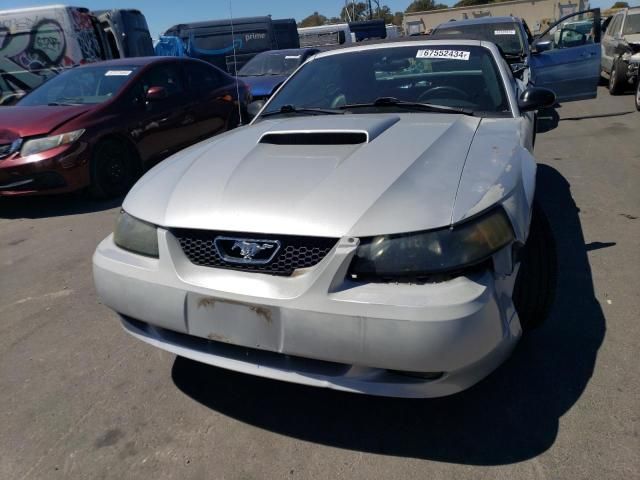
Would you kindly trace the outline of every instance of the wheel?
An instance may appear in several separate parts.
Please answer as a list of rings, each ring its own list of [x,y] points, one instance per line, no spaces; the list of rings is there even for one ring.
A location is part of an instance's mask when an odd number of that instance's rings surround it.
[[[525,246],[520,252],[520,267],[514,287],[513,300],[523,331],[527,332],[541,325],[547,317],[554,302],[557,279],[557,262],[555,240],[548,220],[543,210],[538,204],[534,202],[529,236]]]
[[[636,91],[635,98],[635,102],[636,108],[639,112],[640,110],[640,76],[637,81]]]
[[[139,163],[131,148],[123,141],[115,139],[107,139],[99,142],[94,148],[90,164],[91,174],[91,183],[89,189],[91,196],[98,199],[111,198],[123,195],[129,190],[136,178],[139,171]]]
[[[615,60],[612,67],[609,79],[609,83],[608,87],[611,95],[618,95],[624,92],[625,86],[625,74],[624,63],[618,60]]]

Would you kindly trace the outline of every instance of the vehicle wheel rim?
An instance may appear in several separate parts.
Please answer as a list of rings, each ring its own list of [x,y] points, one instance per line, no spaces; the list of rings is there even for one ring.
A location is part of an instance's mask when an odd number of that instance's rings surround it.
[[[128,178],[128,174],[126,158],[126,153],[120,148],[116,146],[109,146],[103,151],[100,172],[100,176],[105,189],[114,192],[118,192],[126,187],[126,183]]]
[[[610,88],[613,89],[615,85],[616,81],[616,72],[615,67],[614,67],[611,72],[610,79]]]

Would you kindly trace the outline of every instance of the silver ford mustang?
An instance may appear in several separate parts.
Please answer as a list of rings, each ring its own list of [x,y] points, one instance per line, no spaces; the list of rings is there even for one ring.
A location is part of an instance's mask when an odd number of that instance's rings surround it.
[[[186,149],[149,171],[127,195],[114,233],[99,244],[93,259],[95,284],[101,300],[119,314],[125,330],[140,340],[176,354],[219,367],[273,379],[352,392],[401,397],[435,397],[456,393],[480,381],[508,357],[521,335],[544,320],[553,297],[555,254],[548,224],[534,202],[536,163],[531,154],[534,140],[534,110],[555,103],[554,92],[518,83],[495,45],[469,39],[381,44],[322,53],[312,58],[286,82],[249,125]]]

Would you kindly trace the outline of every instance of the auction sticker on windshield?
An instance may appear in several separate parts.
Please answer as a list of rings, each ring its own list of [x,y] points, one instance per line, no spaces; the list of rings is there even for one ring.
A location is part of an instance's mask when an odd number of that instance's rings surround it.
[[[417,50],[416,58],[446,59],[461,60],[468,61],[470,57],[470,51],[449,50],[423,49],[425,50]]]
[[[494,33],[494,35],[516,35],[516,31],[514,30],[495,30]]]
[[[127,76],[131,74],[133,72],[130,70],[110,70],[105,73],[105,76]]]

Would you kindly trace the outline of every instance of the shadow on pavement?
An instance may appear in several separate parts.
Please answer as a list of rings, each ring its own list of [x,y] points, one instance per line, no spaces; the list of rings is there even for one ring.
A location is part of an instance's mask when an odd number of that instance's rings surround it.
[[[559,121],[578,121],[587,119],[606,118],[614,117],[623,116],[631,114],[635,114],[635,110],[629,110],[629,111],[599,114],[581,116],[571,117],[564,117]]]
[[[493,374],[466,392],[446,398],[430,400],[409,400],[368,397],[305,387],[238,374],[177,357],[172,370],[172,377],[177,387],[187,395],[211,409],[251,425],[297,439],[351,450],[472,465],[494,465],[514,463],[537,456],[553,445],[558,432],[559,418],[577,402],[592,376],[597,354],[605,333],[605,318],[594,293],[590,268],[579,218],[567,181],[552,167],[539,165],[538,193],[556,234],[559,260],[559,281],[556,301],[552,314],[543,327],[523,339],[512,357]]]
[[[93,200],[80,193],[71,193],[58,195],[44,196],[20,197],[4,197],[0,198],[0,218],[10,219],[29,218],[34,219],[97,212],[114,208],[122,204],[123,198],[118,198],[106,200]]]

